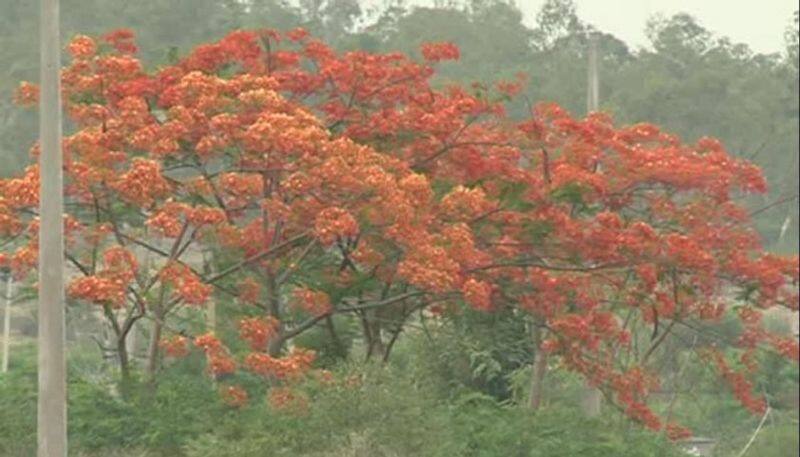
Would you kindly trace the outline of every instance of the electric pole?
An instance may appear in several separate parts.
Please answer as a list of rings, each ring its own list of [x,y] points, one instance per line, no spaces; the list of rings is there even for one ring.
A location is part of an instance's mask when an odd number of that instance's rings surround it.
[[[40,182],[39,203],[39,241],[38,292],[39,301],[38,318],[38,457],[67,457],[66,415],[66,395],[64,270],[63,213],[63,186],[61,140],[62,135],[61,118],[59,16],[59,0],[40,0],[40,99],[39,114],[41,151],[39,161]]]
[[[599,85],[598,54],[597,49],[598,37],[596,32],[590,32],[589,36],[588,59],[587,110],[587,114],[599,110]],[[589,417],[595,417],[599,416],[601,411],[602,397],[601,392],[596,388],[587,385],[583,391],[582,406],[585,415]],[[595,168],[595,172],[600,171],[600,167],[598,163]]]
[[[8,370],[10,343],[10,321],[11,317],[10,308],[12,302],[13,290],[13,277],[10,271],[3,271],[1,276],[4,275],[5,277],[4,309],[2,355],[2,367],[0,371],[5,374]]]
[[[598,59],[598,53],[597,49],[598,37],[596,32],[591,32],[589,36],[588,59],[588,73],[587,96],[587,114],[594,111],[597,111],[599,106],[599,82]]]

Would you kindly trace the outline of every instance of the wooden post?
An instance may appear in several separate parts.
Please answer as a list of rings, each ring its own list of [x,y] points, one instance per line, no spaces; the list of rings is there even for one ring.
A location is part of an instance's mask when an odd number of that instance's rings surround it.
[[[588,62],[587,101],[587,114],[599,110],[599,86],[598,53],[597,49],[598,37],[594,31],[589,37]],[[582,408],[586,417],[596,417],[600,415],[602,402],[602,394],[598,389],[587,385],[584,390],[582,401]],[[595,171],[600,171],[600,165],[596,164]]]
[[[13,278],[11,272],[5,272],[5,279],[4,307],[3,334],[2,359],[2,373],[7,373],[8,370],[10,343],[10,325],[11,315],[10,310],[13,294]]]
[[[61,141],[62,136],[60,84],[59,0],[40,0],[40,44],[41,48],[40,73],[40,104],[39,108],[41,153],[39,162],[40,180],[39,200],[40,204],[38,287],[39,306],[38,313],[38,410],[37,415],[38,457],[65,457],[67,453],[66,401],[65,325],[63,216],[63,187]]]

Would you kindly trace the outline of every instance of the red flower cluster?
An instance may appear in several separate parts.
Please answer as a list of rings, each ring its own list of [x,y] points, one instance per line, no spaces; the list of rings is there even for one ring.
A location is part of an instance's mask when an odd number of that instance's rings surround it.
[[[333,309],[330,301],[330,297],[325,293],[320,291],[316,291],[306,288],[296,288],[293,293],[293,298],[292,305],[314,316],[322,316],[331,313]]]
[[[297,348],[293,348],[288,356],[277,358],[261,353],[252,353],[247,356],[245,360],[245,364],[249,370],[266,378],[272,378],[282,380],[295,380],[306,373],[310,368],[315,358],[315,352]]]
[[[241,338],[249,344],[251,349],[255,351],[261,351],[265,350],[270,340],[278,334],[279,328],[279,322],[274,318],[269,316],[265,318],[249,318],[239,321],[239,333]]]
[[[39,88],[37,85],[27,82],[21,82],[14,94],[14,102],[21,106],[33,106],[39,103]]]
[[[73,38],[67,46],[67,49],[74,59],[88,59],[94,56],[97,51],[97,46],[95,40],[85,35],[78,35]]]
[[[491,300],[492,288],[490,284],[470,278],[466,281],[464,283],[461,290],[466,302],[474,308],[483,311],[489,311],[493,308]]]
[[[339,240],[355,237],[358,234],[359,228],[358,224],[354,217],[347,211],[341,208],[331,207],[323,210],[317,215],[314,227],[315,233],[323,245],[330,245]]]
[[[212,333],[207,333],[195,338],[194,344],[203,350],[206,355],[208,364],[207,370],[213,376],[217,377],[225,375],[232,374],[236,371],[236,364],[229,354],[228,350],[222,344]]]
[[[123,281],[113,278],[93,276],[87,276],[78,278],[72,281],[67,288],[67,292],[70,297],[94,303],[103,304],[109,304],[119,308],[125,303],[126,285]]]
[[[95,275],[90,275],[78,278],[72,281],[67,289],[68,296],[98,304],[106,304],[121,308],[125,303],[127,288],[135,278],[138,267],[138,263],[133,253],[120,246],[115,246],[106,250],[103,254],[105,268]]]
[[[184,302],[191,305],[201,305],[207,301],[213,290],[212,286],[203,283],[198,276],[185,265],[175,262],[173,262],[166,265],[160,273],[160,278],[165,284],[175,288],[176,295]]]
[[[176,335],[170,338],[164,338],[159,343],[159,347],[169,356],[175,358],[181,358],[187,356],[189,353],[189,339],[181,335]]]
[[[126,172],[120,175],[117,181],[112,184],[113,188],[118,191],[122,198],[143,207],[148,207],[154,203],[157,199],[167,197],[170,193],[172,189],[166,179],[162,176],[160,165],[155,161],[139,158],[133,160],[131,168]]]
[[[434,62],[449,60],[458,60],[460,57],[460,49],[455,45],[448,42],[440,42],[438,43],[423,43],[421,47],[421,51],[424,57],[427,61]]]
[[[268,402],[271,407],[276,410],[297,414],[303,414],[307,411],[309,406],[308,399],[306,396],[289,387],[278,387],[270,390],[268,396]]]
[[[716,350],[711,350],[707,352],[710,359],[722,376],[728,383],[734,394],[743,406],[755,414],[763,414],[766,409],[766,403],[764,399],[758,396],[753,393],[753,383],[746,378],[744,374],[734,371],[729,365],[722,354]]]
[[[220,388],[220,396],[227,405],[236,408],[240,408],[246,405],[249,397],[246,390],[238,386],[224,386]]]
[[[111,45],[117,52],[124,54],[135,54],[138,50],[138,49],[134,42],[135,36],[134,32],[128,29],[117,29],[103,36],[103,41]]]

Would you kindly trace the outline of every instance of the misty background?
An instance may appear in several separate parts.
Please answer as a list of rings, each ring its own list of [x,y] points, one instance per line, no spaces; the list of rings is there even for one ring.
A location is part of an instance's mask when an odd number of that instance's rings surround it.
[[[579,116],[586,111],[587,36],[599,32],[600,71],[600,105],[621,123],[652,122],[680,135],[687,142],[708,134],[720,138],[734,155],[749,158],[763,168],[770,185],[770,193],[749,200],[758,228],[771,251],[794,252],[798,250],[798,215],[796,201],[798,185],[798,15],[792,1],[776,0],[759,2],[623,0],[606,1],[532,0],[438,0],[426,1],[384,0],[175,0],[171,1],[65,0],[62,4],[62,31],[65,40],[78,33],[98,34],[121,26],[136,30],[145,62],[168,62],[197,44],[216,39],[235,28],[269,27],[286,30],[301,25],[341,50],[360,49],[376,52],[398,50],[416,55],[420,42],[445,40],[454,42],[462,49],[462,60],[442,65],[440,81],[492,83],[524,72],[530,78],[525,92],[530,102],[555,101]],[[12,93],[21,80],[36,81],[38,60],[37,3],[0,0],[0,175],[6,176],[23,168],[36,132],[35,113],[12,107]],[[512,107],[512,115],[521,116],[527,111],[522,100]]]
[[[798,166],[800,165],[800,103],[798,90],[798,5],[792,0],[61,0],[61,31],[63,44],[76,34],[96,35],[128,27],[136,32],[141,61],[151,69],[176,62],[196,45],[216,41],[234,29],[303,27],[342,53],[355,49],[378,53],[400,51],[420,59],[421,42],[448,41],[460,46],[461,60],[437,64],[436,84],[489,85],[527,75],[523,93],[508,105],[510,117],[521,119],[540,101],[555,101],[579,118],[587,112],[587,60],[591,37],[596,37],[599,57],[599,107],[616,119],[616,125],[647,122],[679,135],[688,144],[703,136],[719,137],[732,155],[749,159],[765,172],[770,192],[757,196],[737,196],[746,202],[766,249],[785,254],[798,253]],[[381,445],[400,447],[432,435],[423,432],[450,427],[454,443],[468,437],[509,456],[502,450],[522,437],[569,455],[618,456],[608,449],[632,448],[625,456],[657,455],[647,452],[661,445],[662,457],[673,451],[637,431],[624,420],[610,414],[593,423],[560,407],[581,397],[585,385],[562,370],[554,369],[544,382],[554,409],[532,426],[529,417],[505,404],[528,384],[531,343],[525,324],[508,316],[469,315],[455,319],[437,335],[435,351],[425,338],[430,337],[422,319],[400,351],[392,373],[370,373],[382,382],[365,388],[361,397],[332,397],[319,408],[324,413],[309,423],[279,416],[230,416],[213,408],[218,399],[202,377],[198,358],[164,375],[159,398],[144,397],[143,403],[120,403],[112,383],[113,355],[98,362],[96,342],[102,349],[112,335],[98,311],[78,304],[69,309],[71,433],[80,438],[74,441],[96,453],[77,455],[132,457],[133,453],[107,454],[106,448],[138,446],[162,450],[164,454],[136,453],[136,457],[151,455],[218,456],[222,441],[230,450],[240,445],[242,422],[253,449],[281,449],[288,452],[287,435],[300,442],[361,427],[378,437]],[[20,81],[36,82],[39,74],[39,4],[36,1],[0,0],[0,179],[18,173],[31,163],[30,149],[38,136],[38,114],[35,109],[23,109],[12,102]],[[685,363],[698,341],[688,330],[678,334],[664,359],[665,389],[656,400],[670,412],[680,393],[683,399],[675,414],[699,433],[714,438],[717,456],[738,456],[761,419],[743,412],[705,365]],[[34,400],[27,392],[35,362],[36,308],[27,289],[20,287],[13,304],[11,382],[0,383],[0,455],[5,437],[22,437],[35,427],[17,418],[29,413]],[[797,455],[797,369],[776,356],[763,359],[764,369],[758,381],[775,409],[749,456]],[[398,456],[402,454],[376,453],[366,434],[345,437],[360,452],[303,454],[315,457]],[[723,321],[703,337],[731,342],[740,334],[732,318]],[[771,316],[766,325],[796,335],[797,313]],[[435,380],[430,398],[419,394],[420,372]],[[142,324],[131,333],[138,339],[139,355],[149,337]],[[306,337],[306,344],[328,344],[321,330]],[[346,343],[358,342],[358,330],[342,326]],[[359,366],[342,355],[342,370]],[[569,439],[558,441],[553,436],[567,427]],[[356,414],[379,419],[363,425]],[[75,130],[65,118],[65,135]],[[129,344],[135,361],[137,340]],[[199,322],[203,313],[186,314]]]

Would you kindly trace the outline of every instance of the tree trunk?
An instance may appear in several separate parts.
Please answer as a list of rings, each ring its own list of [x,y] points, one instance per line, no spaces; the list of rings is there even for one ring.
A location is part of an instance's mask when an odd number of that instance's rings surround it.
[[[536,411],[540,408],[543,396],[543,383],[547,369],[547,356],[542,349],[542,330],[538,322],[533,324],[532,334],[535,351],[534,362],[532,368],[531,380],[529,396],[529,406],[531,410]]]
[[[368,361],[373,357],[383,360],[386,355],[386,347],[382,338],[382,330],[380,322],[375,318],[376,310],[368,310],[366,320],[366,330],[369,334],[366,358]]]
[[[131,365],[135,367],[137,358],[137,346],[138,340],[137,333],[137,324],[133,323],[128,333],[126,340],[126,348]]]
[[[330,315],[325,318],[325,327],[329,334],[332,343],[335,347],[338,352],[342,353],[345,351],[345,347],[340,338],[336,330],[332,317]]]
[[[273,357],[279,356],[282,351],[285,341],[283,336],[285,328],[281,318],[280,295],[279,287],[273,272],[267,272],[269,289],[268,315],[274,318],[278,321],[279,328],[276,336],[271,339],[268,343],[268,354]]]
[[[156,313],[156,319],[153,320],[148,346],[146,368],[146,379],[149,385],[154,385],[155,383],[159,360],[160,352],[159,343],[161,338],[162,328],[162,323],[160,313]]]
[[[283,337],[277,336],[269,340],[267,350],[268,354],[272,357],[279,357],[281,353],[283,348],[284,342]]]
[[[117,352],[118,360],[120,367],[121,378],[123,385],[127,385],[130,380],[130,366],[127,347],[126,340],[127,340],[126,335],[122,334],[117,339]]]
[[[378,359],[383,360],[387,357],[386,346],[383,341],[380,333],[380,329],[378,329],[378,332],[373,340],[373,344],[368,354],[368,359],[374,357]]]

